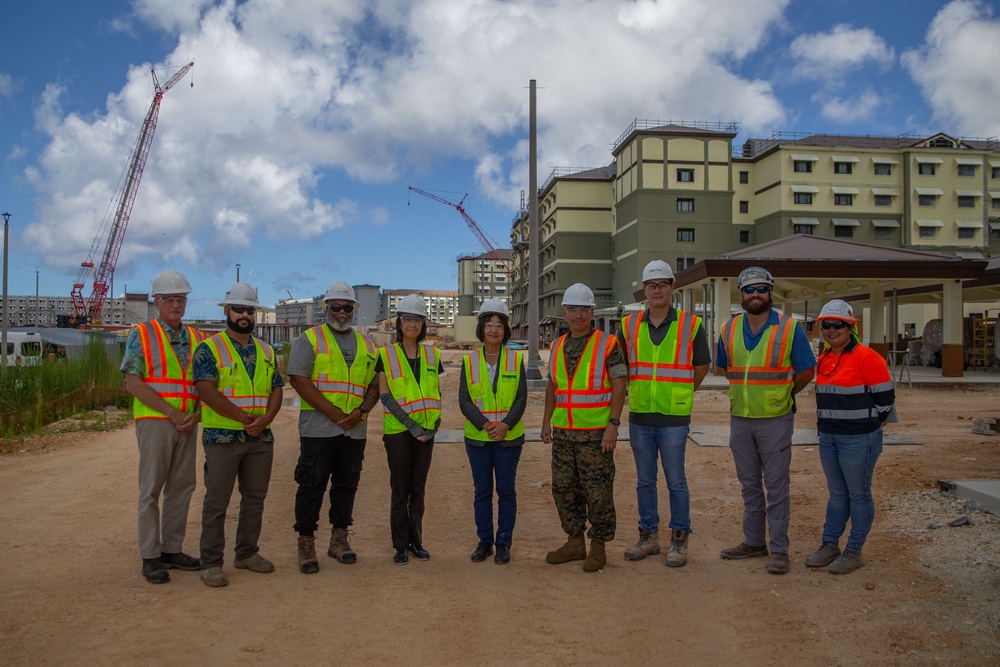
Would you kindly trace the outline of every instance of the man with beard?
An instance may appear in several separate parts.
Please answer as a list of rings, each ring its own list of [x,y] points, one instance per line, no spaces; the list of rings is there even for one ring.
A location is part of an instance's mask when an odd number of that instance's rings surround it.
[[[754,266],[741,272],[737,280],[744,312],[723,325],[717,349],[716,366],[728,379],[731,408],[730,443],[744,502],[743,526],[744,540],[740,545],[722,550],[720,557],[730,560],[769,556],[768,573],[783,574],[788,572],[788,525],[790,513],[789,489],[792,433],[795,407],[794,396],[813,379],[815,361],[805,333],[789,315],[774,310],[772,306],[774,279],[766,269]],[[769,540],[765,540],[765,528],[769,528]]]
[[[252,336],[258,299],[255,289],[246,282],[237,282],[230,287],[222,304],[226,318],[226,330],[209,338],[199,345],[194,354],[193,367],[195,387],[202,402],[203,442],[206,457],[204,470],[205,492],[203,507],[201,546],[201,579],[210,587],[225,587],[229,580],[222,568],[225,544],[225,520],[234,485],[238,481],[241,498],[235,545],[234,567],[260,573],[273,572],[273,563],[259,555],[258,540],[261,532],[263,508],[272,470],[274,438],[269,426],[281,408],[283,380],[276,370],[274,352],[271,346]]]
[[[375,346],[366,337],[352,329],[353,310],[358,302],[352,287],[342,280],[330,286],[325,295],[327,322],[304,332],[295,342],[290,353],[288,371],[291,384],[301,399],[299,422],[300,454],[294,473],[298,488],[295,500],[295,530],[298,534],[298,560],[301,573],[316,573],[319,569],[315,546],[315,536],[324,495],[329,481],[331,538],[327,555],[344,564],[356,563],[357,557],[348,540],[355,498],[362,469],[367,433],[367,416],[379,399],[378,382],[375,370],[377,356]]]

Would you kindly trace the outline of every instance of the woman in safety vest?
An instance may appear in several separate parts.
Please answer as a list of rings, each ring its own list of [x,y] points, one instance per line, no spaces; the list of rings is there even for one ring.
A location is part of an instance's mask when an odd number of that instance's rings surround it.
[[[833,574],[847,574],[865,565],[861,552],[872,525],[875,510],[872,492],[873,471],[883,445],[882,425],[894,412],[894,386],[885,359],[860,342],[853,310],[849,303],[836,299],[826,304],[818,317],[825,346],[818,359],[815,392],[817,403],[820,460],[828,482],[829,494],[821,547],[805,561],[808,567],[826,567]],[[841,552],[839,542],[849,519],[851,527],[845,550]]]
[[[376,370],[379,374],[381,400],[385,408],[383,419],[384,441],[390,475],[391,497],[390,522],[395,564],[406,564],[411,553],[417,560],[428,560],[431,556],[423,546],[422,523],[426,482],[431,462],[434,436],[440,425],[441,401],[438,376],[443,372],[439,350],[430,343],[425,343],[427,308],[423,298],[415,293],[400,299],[396,309],[396,343],[380,349]]]
[[[466,418],[464,437],[474,484],[474,514],[479,542],[471,556],[472,561],[481,562],[491,555],[496,544],[495,564],[507,564],[510,559],[510,550],[516,517],[516,472],[524,441],[524,427],[521,420],[527,403],[527,386],[522,354],[504,347],[511,335],[508,306],[501,299],[488,299],[480,306],[476,335],[484,347],[464,357],[459,392],[460,409]],[[493,501],[494,477],[498,499],[497,532],[493,533]]]

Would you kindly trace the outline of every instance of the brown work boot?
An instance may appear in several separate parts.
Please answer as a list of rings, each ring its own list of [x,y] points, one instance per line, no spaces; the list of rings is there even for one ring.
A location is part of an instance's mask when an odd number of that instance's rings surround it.
[[[688,538],[690,533],[686,531],[672,530],[671,535],[670,548],[665,561],[668,567],[683,567],[687,562],[687,546]]]
[[[348,540],[349,533],[349,529],[339,529],[333,528],[331,534],[330,545],[328,551],[328,556],[335,559],[342,564],[351,564],[356,562],[357,558],[356,553],[352,550]]]
[[[300,572],[305,573],[315,573],[319,571],[317,556],[315,548],[315,536],[298,536],[298,559]]]
[[[569,535],[565,544],[558,549],[547,553],[546,558],[546,562],[550,564],[560,564],[576,560],[583,560],[587,557],[585,540],[582,534]]]
[[[590,552],[583,564],[583,572],[595,572],[603,569],[607,562],[605,544],[604,540],[591,539],[591,545]]]
[[[736,560],[748,558],[763,557],[768,556],[768,550],[767,546],[753,546],[745,543],[742,543],[735,547],[725,549],[720,552],[720,557],[729,560]]]
[[[635,545],[627,548],[624,553],[624,558],[627,560],[636,561],[641,560],[650,555],[656,555],[660,553],[660,546],[658,538],[658,531],[644,531],[640,529],[639,534],[639,539]]]
[[[772,574],[786,574],[789,570],[789,559],[787,553],[771,553],[770,556],[767,571]]]

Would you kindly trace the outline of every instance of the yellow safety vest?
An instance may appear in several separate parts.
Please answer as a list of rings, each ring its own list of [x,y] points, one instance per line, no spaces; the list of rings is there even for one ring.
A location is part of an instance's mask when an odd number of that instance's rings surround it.
[[[256,337],[252,339],[256,346],[256,360],[254,376],[251,380],[242,359],[229,338],[223,331],[203,341],[202,345],[208,346],[214,357],[219,373],[218,390],[235,405],[251,415],[261,415],[265,414],[272,387],[272,380],[275,372],[274,353],[270,345],[259,341]],[[202,410],[202,419],[203,427],[236,430],[244,430],[244,425],[240,422],[224,417],[205,404]]]
[[[328,326],[324,324],[306,330],[304,333],[311,343],[315,357],[311,380],[328,401],[346,414],[350,413],[361,405],[368,387],[375,376],[375,369],[377,353],[375,346],[363,335],[355,331],[357,341],[355,356],[349,370],[342,353]],[[315,410],[315,408],[302,400],[300,410]]]
[[[556,385],[555,406],[552,417],[552,427],[573,430],[593,430],[606,428],[610,420],[612,391],[606,368],[606,359],[617,343],[615,337],[594,329],[574,371],[573,377],[569,379],[564,353],[564,345],[570,333],[562,335],[552,346],[550,360],[553,381]]]
[[[506,418],[515,399],[520,382],[522,361],[522,354],[502,347],[498,361],[497,370],[499,374],[496,393],[494,393],[482,349],[463,358],[463,369],[470,398],[476,406],[490,422],[499,422]],[[486,431],[478,428],[466,419],[464,434],[468,439],[487,442],[492,440]],[[523,421],[519,420],[506,434],[505,441],[514,440],[524,435]]]
[[[785,314],[779,315],[779,322],[764,333],[764,337],[753,351],[746,350],[743,331],[745,314],[741,314],[727,321],[722,330],[722,339],[729,364],[727,368],[731,414],[735,416],[755,418],[767,418],[781,416],[789,412],[793,403],[792,395],[794,371],[791,359],[796,324],[793,318]]]
[[[190,375],[194,348],[205,336],[191,327],[184,325],[188,333],[191,352],[186,367],[182,368],[168,336],[159,320],[134,325],[137,331],[145,365],[144,382],[169,404],[185,413],[192,413],[197,409],[198,399]],[[151,408],[135,398],[133,402],[134,419],[170,419],[165,415]]]
[[[430,343],[421,343],[418,347],[418,359],[422,366],[419,384],[416,379],[401,344],[397,343],[380,349],[382,363],[391,395],[414,422],[426,429],[433,429],[440,415],[441,409],[441,400],[439,386],[440,351]],[[387,409],[383,414],[383,431],[388,435],[407,431],[406,427]]]
[[[644,319],[644,312],[634,315],[629,315],[623,320],[622,327],[628,353],[630,381],[629,390],[629,412],[644,413],[655,413],[678,416],[688,416],[692,413],[695,371],[692,363],[695,335],[701,325],[701,317],[677,309],[677,319],[674,326],[670,326],[660,345],[654,345],[649,334],[649,326]]]

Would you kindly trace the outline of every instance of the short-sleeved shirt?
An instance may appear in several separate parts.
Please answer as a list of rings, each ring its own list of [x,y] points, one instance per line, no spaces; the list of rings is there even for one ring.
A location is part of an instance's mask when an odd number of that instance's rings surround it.
[[[801,326],[795,326],[794,331],[791,359],[794,371],[796,374],[814,367],[816,363],[812,350],[805,332]],[[756,335],[752,334],[747,318],[743,318],[743,328],[744,344],[748,351],[752,351],[763,340],[765,332],[772,326],[777,326],[779,319],[778,312],[772,308],[769,314],[767,324],[758,331]],[[726,353],[723,339],[720,337],[717,345],[716,358],[716,366],[723,370],[728,369],[729,361]]]
[[[568,377],[572,377],[593,332],[592,328],[586,335],[578,337],[567,336],[562,348]],[[627,359],[621,345],[615,344],[605,359],[605,364],[608,374],[609,380],[628,377]],[[599,441],[603,436],[603,431],[597,430],[563,429],[556,428],[552,430],[561,440],[571,442],[590,442],[595,440]],[[553,371],[554,361],[550,359],[549,366],[549,379],[554,382]]]
[[[251,436],[244,429],[202,428],[203,444],[227,444],[234,443],[241,444],[252,441],[273,442],[274,438],[270,428],[266,428],[256,439]],[[214,354],[208,344],[203,343],[196,348],[193,359],[192,377],[195,382],[206,381],[218,383],[220,375]],[[249,336],[248,345],[243,346],[235,339],[229,339],[243,363],[249,376],[253,378],[256,368],[256,346],[253,336]],[[271,389],[283,387],[284,382],[280,373],[275,371],[272,378]]]
[[[137,328],[133,327],[127,338],[124,356],[120,368],[123,373],[130,373],[143,378],[146,374],[146,365]],[[174,330],[161,319],[157,319],[170,340],[172,348],[178,359],[179,364],[182,368],[186,367],[191,355],[191,346],[187,327],[182,324],[179,330]]]

